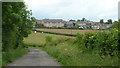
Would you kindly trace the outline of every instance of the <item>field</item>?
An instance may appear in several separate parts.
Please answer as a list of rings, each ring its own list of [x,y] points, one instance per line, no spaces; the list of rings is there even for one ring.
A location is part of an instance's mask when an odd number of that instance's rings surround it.
[[[49,32],[59,33],[66,34],[74,34],[79,33],[84,34],[84,33],[97,32],[101,30],[82,30],[70,29],[36,29],[36,30]]]
[[[70,39],[75,39],[75,37],[71,37],[58,35],[49,34],[39,33],[33,33],[29,35],[30,36],[24,39],[25,44],[32,45],[42,46],[45,45],[45,40],[46,36],[50,36],[54,39],[52,40],[61,39],[65,39],[63,38]]]
[[[31,47],[31,45],[37,45],[31,48],[34,48],[41,49],[46,51],[47,53],[55,58],[56,58],[56,59],[59,63],[60,64],[63,66],[117,66],[118,64],[118,57],[114,56],[113,57],[107,56],[102,56],[105,58],[101,58],[99,54],[95,53],[98,51],[93,50],[95,51],[89,51],[83,52],[82,48],[79,48],[77,45],[75,40],[77,39],[74,37],[65,36],[57,35],[50,34],[38,33],[33,33],[29,35],[30,36],[24,39],[24,43],[28,45],[28,47]],[[42,45],[47,45],[45,46],[40,46]],[[37,46],[39,45],[40,47]],[[46,39],[47,37],[47,41]]]

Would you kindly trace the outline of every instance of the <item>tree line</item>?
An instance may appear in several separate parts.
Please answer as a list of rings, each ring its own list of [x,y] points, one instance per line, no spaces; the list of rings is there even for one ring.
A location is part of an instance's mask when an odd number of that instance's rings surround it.
[[[2,5],[2,51],[10,51],[12,49],[22,48],[26,46],[23,45],[23,38],[29,36],[27,35],[31,33],[31,31],[32,27],[33,23],[31,23],[35,21],[35,18],[30,16],[32,15],[32,14],[31,10],[28,10],[24,2],[3,2]]]

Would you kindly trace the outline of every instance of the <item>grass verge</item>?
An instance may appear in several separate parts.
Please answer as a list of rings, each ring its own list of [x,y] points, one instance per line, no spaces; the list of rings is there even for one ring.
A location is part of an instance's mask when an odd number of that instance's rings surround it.
[[[26,49],[15,49],[17,50],[12,50],[8,52],[2,52],[2,66],[6,66],[7,64],[12,62],[19,58],[20,57],[28,53],[28,50]]]

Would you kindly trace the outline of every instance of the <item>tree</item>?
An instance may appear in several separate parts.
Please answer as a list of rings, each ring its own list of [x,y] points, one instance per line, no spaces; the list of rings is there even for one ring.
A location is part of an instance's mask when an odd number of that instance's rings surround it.
[[[84,19],[83,17],[81,21],[86,21],[85,17]]]
[[[112,24],[112,19],[109,19],[107,22],[107,24]]]
[[[75,24],[77,23],[73,23],[73,26],[77,25]]]
[[[30,10],[27,10],[27,8],[25,4],[23,3],[25,2],[3,2],[2,5],[2,9],[3,7],[2,12],[2,44],[3,42],[2,46],[2,50],[4,51],[8,51],[12,49],[16,49],[20,47],[25,47],[21,44],[23,43],[23,38],[29,36],[27,35],[31,33],[33,19],[31,17],[32,14]]]
[[[71,21],[76,21],[74,20],[70,19],[72,20],[68,20]]]
[[[100,23],[103,24],[104,22],[103,18],[102,20],[101,18]]]
[[[82,21],[78,19],[77,21]]]
[[[36,24],[35,27],[37,28],[44,27],[44,25],[40,23],[38,24]]]
[[[115,21],[112,27],[113,28],[120,29],[120,21]]]
[[[91,25],[91,23],[87,23],[86,25]]]

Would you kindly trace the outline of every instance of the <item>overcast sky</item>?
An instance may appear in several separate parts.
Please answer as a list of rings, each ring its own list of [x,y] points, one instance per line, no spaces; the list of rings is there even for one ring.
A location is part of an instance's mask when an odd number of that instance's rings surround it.
[[[42,19],[46,18],[53,19],[61,19],[66,20],[75,19],[75,20],[83,18],[83,17],[92,21],[99,21],[100,19],[109,20],[107,19],[117,20],[118,18],[118,3],[120,0],[24,0],[29,9],[31,9],[33,13],[33,16],[37,19]]]

